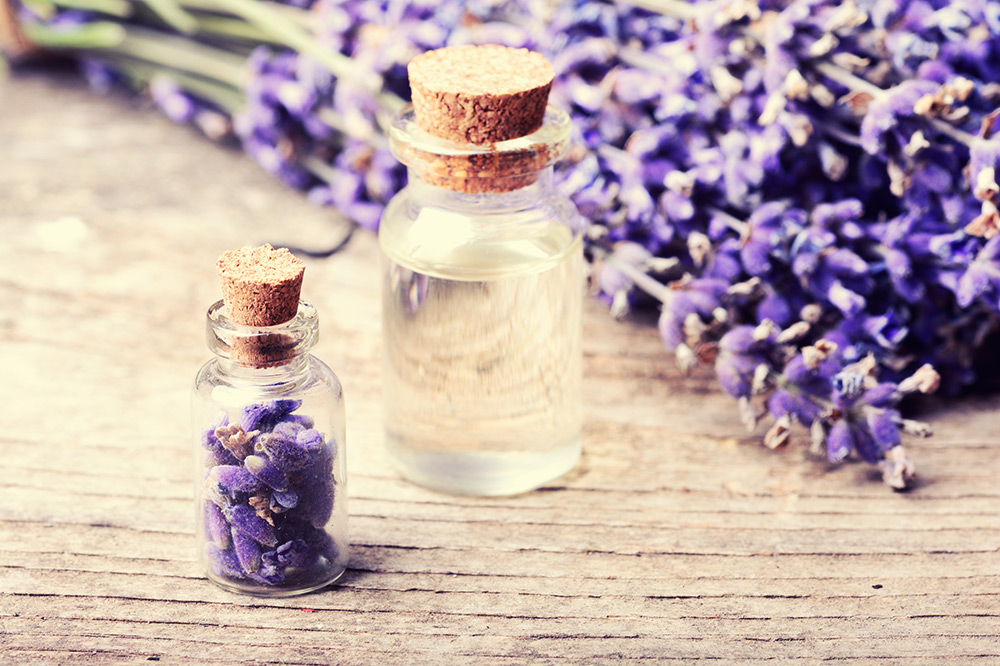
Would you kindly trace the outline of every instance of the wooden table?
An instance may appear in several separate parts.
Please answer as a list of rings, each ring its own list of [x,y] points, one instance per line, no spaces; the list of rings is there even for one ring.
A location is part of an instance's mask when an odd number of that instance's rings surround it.
[[[539,491],[505,499],[451,497],[412,486],[393,472],[382,450],[380,431],[378,256],[374,237],[358,232],[343,253],[307,263],[305,294],[321,311],[321,339],[315,352],[338,371],[348,396],[351,568],[340,586],[304,597],[275,600],[230,595],[201,578],[194,562],[192,455],[188,418],[189,386],[205,359],[204,310],[219,297],[213,262],[224,249],[263,242],[321,248],[333,245],[348,229],[331,211],[312,207],[240,155],[170,123],[139,100],[91,93],[70,73],[45,69],[22,71],[0,85],[0,322],[0,663],[397,664],[646,664],[712,660],[712,664],[806,663],[940,665],[1000,663],[1000,397],[934,404],[927,415],[938,435],[910,443],[921,481],[913,492],[898,495],[881,486],[876,469],[856,463],[833,468],[806,455],[803,441],[783,452],[767,451],[740,426],[734,403],[719,392],[709,372],[682,377],[648,321],[615,323],[596,300],[586,304],[585,455],[575,472]]]

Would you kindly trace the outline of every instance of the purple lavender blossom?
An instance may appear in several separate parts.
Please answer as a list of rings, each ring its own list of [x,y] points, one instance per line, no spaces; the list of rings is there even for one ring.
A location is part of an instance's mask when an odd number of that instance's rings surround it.
[[[325,554],[336,550],[325,528],[331,517],[335,499],[333,468],[337,442],[312,428],[314,419],[294,412],[303,404],[298,400],[278,400],[247,405],[239,411],[239,425],[228,426],[229,416],[221,412],[203,437],[203,445],[210,449],[208,455],[220,457],[219,464],[210,464],[206,472],[203,497],[203,537],[214,548],[206,549],[206,555],[215,574],[237,580],[249,580],[265,586],[279,586],[286,582],[288,569],[315,566]],[[240,447],[242,461],[233,455],[228,447]],[[229,444],[224,447],[217,430]]]
[[[230,538],[230,527],[224,516],[218,506],[213,502],[203,502],[204,514],[204,533],[207,539],[213,543],[218,547],[224,549],[229,547],[231,543]]]
[[[256,455],[246,456],[244,461],[245,471],[274,490],[279,491],[285,491],[289,489],[289,481],[288,477],[281,469],[266,458]]]
[[[211,468],[209,479],[218,486],[221,492],[235,497],[238,493],[254,493],[261,487],[261,482],[247,469],[239,465],[217,465]]]
[[[232,530],[232,537],[233,549],[242,570],[248,574],[256,573],[260,567],[261,561],[261,548],[259,543],[254,539],[235,527]]]
[[[223,514],[236,530],[264,545],[274,546],[278,541],[273,527],[263,519],[257,515],[250,506],[243,504],[222,507]]]
[[[245,432],[255,431],[270,431],[283,419],[301,406],[301,401],[295,400],[278,400],[270,402],[251,404],[244,407],[241,414],[240,425]]]
[[[212,543],[205,544],[205,552],[206,558],[214,573],[220,577],[239,580],[245,577],[243,570],[235,553],[229,549],[224,549]]]
[[[290,437],[278,433],[279,424],[272,433],[266,433],[258,436],[255,445],[255,451],[264,454],[275,467],[283,472],[291,472],[299,470],[309,465],[313,457],[310,452],[296,443],[295,434]],[[300,432],[303,427],[299,426]]]

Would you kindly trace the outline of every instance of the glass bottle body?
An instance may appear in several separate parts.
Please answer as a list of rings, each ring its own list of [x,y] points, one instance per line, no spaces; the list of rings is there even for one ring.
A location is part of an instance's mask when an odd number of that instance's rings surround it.
[[[379,239],[383,254],[383,388],[386,411],[386,446],[394,464],[410,481],[442,491],[478,495],[505,495],[531,490],[568,472],[580,458],[583,270],[582,245],[576,209],[553,186],[550,164],[532,172],[517,189],[469,193],[438,186],[411,165],[410,184],[389,203],[380,226]]]
[[[231,324],[221,301],[208,310],[209,345],[218,355],[202,367],[196,376],[192,403],[196,446],[196,528],[200,566],[210,580],[231,591],[267,596],[290,596],[322,588],[340,578],[348,561],[344,408],[341,384],[330,368],[307,352],[315,340],[319,322],[313,307],[301,301],[297,317],[283,325],[254,328]],[[249,348],[263,349],[267,362],[242,363],[232,351]]]

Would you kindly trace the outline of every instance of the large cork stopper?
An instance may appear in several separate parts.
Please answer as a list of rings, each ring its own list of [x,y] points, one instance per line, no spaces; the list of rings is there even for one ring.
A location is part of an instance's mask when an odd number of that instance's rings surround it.
[[[407,67],[415,114],[420,127],[432,135],[459,143],[486,144],[504,141],[533,133],[541,126],[554,73],[552,66],[540,54],[527,50],[494,45],[448,47],[427,52],[414,58]]]
[[[293,318],[297,311],[305,265],[285,248],[275,250],[269,243],[258,247],[248,246],[224,253],[217,261],[217,268],[229,317],[235,323],[246,326],[272,326],[281,324]]]

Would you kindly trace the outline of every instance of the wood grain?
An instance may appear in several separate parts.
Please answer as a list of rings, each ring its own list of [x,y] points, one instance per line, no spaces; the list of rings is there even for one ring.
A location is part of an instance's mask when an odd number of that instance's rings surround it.
[[[348,228],[332,211],[310,207],[301,196],[285,190],[235,150],[217,147],[126,96],[96,96],[66,72],[45,69],[19,72],[0,86],[0,483],[0,664],[267,664],[647,664],[651,663],[933,665],[1000,663],[1000,456],[998,396],[931,402],[926,409],[938,436],[910,443],[921,479],[912,493],[894,494],[881,486],[876,470],[855,463],[834,468],[805,454],[803,443],[775,454],[742,430],[734,406],[707,373],[679,374],[648,321],[614,323],[595,300],[585,310],[585,455],[577,470],[539,491],[505,499],[451,497],[406,484],[391,468],[382,450],[379,372],[378,252],[373,236],[359,232],[341,254],[307,263],[303,296],[318,305],[322,322],[317,354],[337,370],[345,386],[348,408],[351,568],[340,586],[302,598],[278,600],[241,597],[217,589],[202,578],[194,565],[192,454],[187,416],[190,382],[206,356],[203,311],[219,296],[213,261],[223,250],[264,241],[319,249],[336,244]],[[63,248],[52,232],[71,229],[80,237]]]

